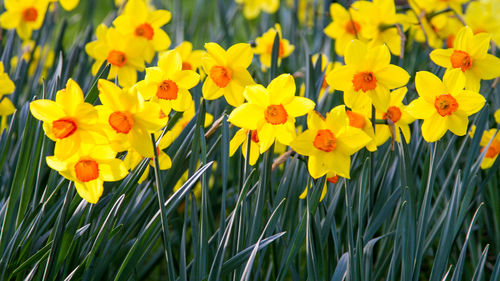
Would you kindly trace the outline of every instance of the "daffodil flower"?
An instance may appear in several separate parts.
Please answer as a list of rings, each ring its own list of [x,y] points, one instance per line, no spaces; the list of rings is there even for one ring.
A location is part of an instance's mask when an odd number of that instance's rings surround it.
[[[102,106],[98,106],[100,122],[104,124],[111,139],[111,144],[117,152],[127,150],[131,147],[144,157],[154,157],[154,151],[152,147],[150,134],[155,132],[162,128],[166,124],[166,120],[160,118],[160,106],[152,102],[145,102],[142,97],[135,88],[129,89],[121,89],[113,83],[106,80],[100,79],[98,82],[99,96]]]
[[[180,55],[177,51],[173,50],[166,53],[161,56],[158,62],[158,66],[147,68],[145,80],[138,82],[137,89],[145,99],[159,104],[162,110],[163,114],[168,115],[172,109],[178,112],[183,112],[190,108],[194,103],[189,90],[198,84],[199,80],[199,74],[191,70],[182,70],[182,59]]]
[[[113,22],[114,25],[119,32],[124,35],[136,38],[145,42],[145,48],[140,51],[143,52],[144,59],[149,63],[151,62],[156,52],[165,50],[170,46],[171,42],[169,35],[161,28],[171,20],[171,13],[166,10],[160,10],[150,11],[145,1],[141,0],[129,0],[125,6],[123,14],[117,17]]]
[[[404,86],[408,81],[410,76],[405,70],[400,67],[390,64],[391,55],[387,46],[383,45],[369,48],[367,45],[359,40],[354,40],[346,47],[345,60],[346,65],[335,69],[329,73],[326,78],[327,83],[332,87],[339,90],[344,91],[344,102],[348,107],[363,111],[371,111],[371,103],[379,110],[387,106],[390,100],[389,90]]]
[[[70,78],[66,84],[66,88],[57,92],[55,101],[44,99],[34,101],[30,103],[30,110],[33,116],[43,122],[43,128],[47,136],[56,143],[54,152],[56,157],[60,159],[66,159],[75,153],[83,143],[92,144],[104,144],[106,141],[102,131],[97,127],[98,115],[97,110],[89,103],[84,102],[83,92],[77,83]]]
[[[400,130],[403,135],[406,142],[409,143],[411,136],[409,125],[411,123],[415,120],[411,115],[406,112],[406,106],[402,102],[407,92],[407,87],[403,87],[398,89],[391,92],[391,98],[389,103],[385,109],[376,113],[376,117],[379,119],[390,120],[394,124],[395,132],[394,138],[397,142],[401,142]],[[392,135],[391,131],[391,127],[387,125],[376,125],[375,132],[375,138],[377,146],[379,146],[386,142],[388,138]]]
[[[480,82],[482,79],[489,80],[500,76],[500,59],[492,55],[487,53],[489,46],[491,35],[485,33],[473,34],[472,29],[468,27],[464,27],[460,31],[454,41],[453,48],[445,49],[438,49],[431,52],[430,57],[436,64],[446,68],[448,73],[451,69],[460,69],[464,74],[466,78],[465,89],[478,92],[480,88]]]
[[[338,55],[343,56],[347,45],[354,39],[361,39],[362,37],[361,31],[363,28],[359,13],[356,9],[350,8],[348,12],[343,6],[338,3],[332,3],[330,6],[330,15],[333,20],[324,30],[325,34],[331,38],[335,40],[335,51]]]
[[[113,79],[118,78],[119,84],[124,87],[130,87],[136,83],[137,79],[137,71],[144,71],[145,67],[143,53],[145,43],[130,36],[125,36],[114,28],[108,28],[102,24],[98,26],[96,33],[97,40],[89,43],[85,46],[86,53],[96,60],[92,67],[92,74],[96,75],[101,65],[106,61],[111,65],[107,79]]]
[[[334,108],[323,118],[320,114],[315,111],[309,114],[307,119],[308,129],[297,136],[297,138],[290,143],[291,148],[300,154],[309,156],[308,163],[308,169],[311,176],[316,179],[330,172],[334,172],[340,176],[350,179],[350,156],[365,146],[371,140],[369,136],[360,129],[348,126],[349,120],[345,111],[345,106],[341,105]]]
[[[203,97],[208,100],[215,100],[223,95],[229,104],[236,107],[242,104],[244,100],[242,93],[245,86],[255,84],[253,79],[247,69],[251,64],[253,57],[253,53],[249,44],[243,43],[239,43],[232,46],[226,51],[216,43],[206,43],[205,47],[208,53],[202,60],[204,70],[208,75],[205,81],[202,89]]]
[[[103,192],[103,181],[117,181],[123,179],[128,173],[124,163],[122,160],[115,158],[116,152],[106,145],[83,145],[78,153],[74,154],[69,159],[62,159],[55,156],[48,156],[46,159],[48,166],[57,171],[64,177],[74,182],[76,190],[81,197],[90,203],[97,203]]]
[[[291,55],[295,48],[288,40],[283,38],[280,24],[276,24],[273,28],[271,28],[267,31],[260,37],[256,38],[255,42],[256,46],[254,49],[255,54],[258,55],[264,71],[271,66],[271,60],[273,47],[275,38],[277,33],[279,36],[278,63],[278,67],[281,63],[281,60]]]
[[[48,0],[5,0],[4,3],[6,11],[0,15],[0,26],[5,29],[15,29],[21,39],[26,40],[31,37],[33,30],[38,30],[42,26],[48,5]]]
[[[282,74],[271,81],[266,89],[261,85],[247,86],[243,94],[248,102],[233,110],[229,116],[228,121],[241,128],[257,131],[259,142],[260,153],[267,151],[272,144],[277,140],[282,144],[289,145],[296,135],[295,126],[295,118],[304,115],[313,109],[315,105],[313,101],[303,97],[299,97],[295,96],[296,88],[295,82],[292,76],[288,74]]]
[[[478,93],[464,89],[465,83],[465,77],[460,69],[455,69],[445,73],[442,81],[432,73],[425,71],[418,72],[416,76],[415,83],[419,98],[411,102],[407,108],[407,112],[417,119],[423,119],[422,130],[422,136],[428,142],[433,142],[439,140],[448,130],[457,135],[462,136],[466,134],[468,123],[468,116],[477,112],[485,105],[485,98]]]

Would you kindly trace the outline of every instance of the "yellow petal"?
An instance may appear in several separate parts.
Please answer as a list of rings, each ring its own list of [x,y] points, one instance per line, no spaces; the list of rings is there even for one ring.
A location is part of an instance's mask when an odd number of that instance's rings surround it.
[[[260,152],[261,154],[268,150],[270,147],[275,141],[276,135],[274,126],[270,124],[266,123],[265,122],[259,130],[258,129],[259,142],[259,146]]]
[[[458,110],[462,111],[468,116],[473,114],[477,112],[484,106],[485,102],[485,98],[480,94],[476,92],[468,91],[464,90],[464,91],[459,92],[455,97],[459,106]]]
[[[90,203],[95,204],[97,203],[103,192],[103,182],[98,179],[87,182],[81,182],[75,181],[75,187],[78,193],[82,198]]]
[[[337,145],[336,150],[342,151],[344,153],[348,155],[352,155],[361,149],[369,143],[371,139],[367,134],[360,129],[349,126],[347,126],[337,138]]]
[[[267,88],[269,93],[270,99],[270,104],[286,104],[290,102],[293,98],[295,96],[296,88],[295,82],[293,77],[289,74],[282,74],[271,81]]]
[[[242,143],[247,139],[248,134],[248,130],[243,129],[239,129],[241,130],[238,130],[230,141],[229,155],[231,156],[235,155],[234,154]]]
[[[228,64],[232,67],[241,67],[246,69],[251,64],[253,57],[253,53],[252,49],[250,45],[246,43],[239,43],[232,46],[227,50],[227,54],[226,55]]]
[[[436,96],[443,94],[449,94],[447,90],[439,78],[430,72],[426,71],[420,71],[416,73],[415,81],[416,89],[420,97],[422,97],[428,102],[434,104]]]
[[[250,85],[245,87],[243,94],[246,100],[250,103],[262,106],[268,106],[269,104],[269,96],[267,95],[267,91],[262,85],[258,84],[256,85]]]
[[[493,79],[499,76],[500,76],[500,59],[490,54],[486,54],[483,58],[474,60],[472,69],[477,75],[479,77],[486,80]]]
[[[337,150],[334,150],[334,151],[330,153],[331,157],[332,158],[327,161],[327,167],[328,171],[332,171],[336,173],[340,176],[346,178],[350,178],[350,163],[351,161],[349,156]]]
[[[48,100],[42,99],[44,100],[35,100],[30,103],[30,110],[33,116],[37,119],[41,120],[45,122],[50,122],[56,120],[65,116],[66,115],[62,109],[54,101]]]
[[[450,70],[445,72],[443,79],[443,83],[446,88],[448,93],[454,96],[462,90],[465,86],[466,79],[461,69],[456,69]]]
[[[326,81],[331,88],[339,90],[344,91],[354,88],[353,87],[353,85],[352,80],[355,72],[353,67],[349,66],[341,66],[337,68],[328,73],[326,77]]]
[[[252,104],[246,103],[234,109],[229,116],[228,121],[238,127],[253,130],[257,129],[258,124],[264,117],[263,109],[262,108]]]
[[[296,117],[304,115],[314,109],[315,105],[315,103],[311,100],[307,98],[303,97],[294,97],[289,103],[285,104],[284,104],[287,114],[292,115],[290,116]]]
[[[446,122],[447,124],[446,117],[441,116],[436,112],[430,117],[424,120],[423,124],[422,125],[422,135],[424,139],[428,142],[434,142],[442,138],[446,132],[447,131]]]
[[[446,125],[451,132],[459,136],[461,136],[465,135],[467,131],[468,121],[469,121],[467,117],[468,116],[462,116],[458,114],[452,114],[446,118]]]
[[[347,46],[345,52],[345,57],[344,57],[346,66],[347,65],[362,65],[364,62],[365,54],[368,52],[366,44],[359,40],[355,39],[350,42]]]
[[[390,64],[385,67],[381,70],[377,71],[375,74],[377,81],[377,88],[379,85],[383,85],[389,89],[394,89],[406,85],[408,82],[410,77],[407,71],[402,68],[395,65]]]
[[[108,161],[99,163],[99,174],[100,178],[104,181],[117,181],[123,179],[128,173],[128,171],[123,161],[118,159],[113,159]]]
[[[430,57],[433,62],[438,65],[445,68],[452,68],[450,58],[453,52],[453,49],[436,49],[430,53]]]
[[[176,74],[175,74],[173,78],[176,84],[180,87],[188,90],[196,86],[198,83],[200,79],[200,75],[194,71],[190,70],[183,70],[185,71],[181,71]]]
[[[406,107],[406,112],[416,119],[426,119],[433,115],[436,111],[435,106],[434,108],[433,103],[429,103],[428,101],[421,97],[414,100]]]
[[[222,96],[223,95],[223,91],[213,82],[211,78],[207,78],[204,83],[202,88],[203,98],[207,99],[208,100],[214,100]]]
[[[277,127],[276,132],[276,138],[279,142],[283,144],[288,145],[295,139],[296,135],[295,127],[293,122],[288,122],[284,124],[276,126]]]
[[[227,57],[226,52],[221,46],[216,43],[211,42],[209,43],[205,43],[205,48],[210,55],[211,56],[216,60],[218,64],[223,65],[227,65]]]
[[[321,177],[327,173],[328,171],[327,167],[323,159],[317,156],[309,156],[308,165],[308,170],[311,176],[316,179]],[[332,160],[328,161],[332,163]]]
[[[315,155],[317,150],[313,145],[313,143],[317,130],[315,130],[309,129],[298,135],[290,144],[290,146],[293,150],[302,155],[308,156]]]

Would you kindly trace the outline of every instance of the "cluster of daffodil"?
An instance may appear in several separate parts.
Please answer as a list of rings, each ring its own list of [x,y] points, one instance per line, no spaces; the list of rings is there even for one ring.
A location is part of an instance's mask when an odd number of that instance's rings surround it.
[[[82,198],[92,203],[97,202],[103,191],[103,181],[119,181],[144,158],[153,158],[155,154],[151,140],[151,133],[158,138],[172,111],[184,112],[184,118],[158,142],[157,151],[161,170],[171,167],[170,158],[163,151],[179,134],[194,114],[194,102],[190,90],[202,82],[202,95],[205,100],[215,100],[223,96],[229,105],[234,107],[227,121],[239,128],[230,143],[230,156],[239,148],[252,166],[273,145],[288,146],[297,153],[308,157],[308,171],[314,179],[326,176],[322,199],[328,182],[336,183],[339,177],[350,178],[351,155],[364,148],[374,151],[392,137],[396,141],[410,142],[410,123],[422,118],[422,137],[429,142],[439,141],[448,130],[461,137],[466,134],[470,115],[479,111],[485,105],[485,98],[479,93],[481,80],[489,80],[500,76],[500,59],[488,53],[491,37],[495,39],[499,30],[494,28],[497,18],[486,24],[489,29],[482,29],[476,19],[476,28],[464,27],[462,14],[463,0],[447,1],[413,0],[407,13],[397,14],[393,0],[356,1],[347,9],[336,3],[329,6],[333,22],[323,31],[335,40],[335,50],[345,63],[329,62],[327,56],[319,54],[313,57],[314,63],[319,64],[326,75],[321,86],[320,99],[326,93],[343,92],[343,104],[334,107],[324,116],[314,110],[316,102],[299,95],[294,77],[289,74],[279,75],[266,86],[256,83],[248,70],[255,56],[259,57],[262,71],[270,67],[275,38],[279,36],[278,64],[294,51],[294,46],[283,37],[281,27],[277,24],[255,40],[255,46],[245,43],[237,43],[225,49],[216,43],[205,43],[206,51],[194,50],[188,41],[169,51],[170,37],[161,29],[171,19],[170,11],[155,10],[143,0],[129,0],[111,27],[100,25],[96,32],[97,40],[86,45],[86,51],[95,61],[91,71],[95,75],[104,62],[110,65],[108,80],[117,78],[122,88],[106,80],[98,81],[100,105],[94,106],[84,102],[83,93],[75,81],[69,80],[66,89],[57,92],[56,101],[40,100],[32,102],[30,108],[33,115],[44,122],[43,127],[47,136],[56,142],[54,155],[46,158],[48,165],[73,182]],[[430,55],[432,62],[447,69],[442,79],[427,71],[417,72],[414,86],[419,97],[404,105],[410,75],[406,70],[391,63],[391,55],[404,56],[404,32],[434,48]],[[234,0],[243,5],[243,14],[249,18],[256,18],[262,10],[271,14],[279,8],[279,1],[256,1]],[[481,145],[488,148],[482,167],[491,166],[500,151],[500,138],[491,130],[484,133]],[[469,5],[466,14],[494,5],[491,1],[483,0]],[[299,116],[307,116],[307,128],[298,133],[295,122]],[[158,65],[146,68],[146,63],[151,63],[158,53]],[[145,79],[137,82],[137,71],[145,71]],[[123,160],[116,158],[119,152],[127,152]],[[139,181],[144,181],[148,175],[147,169]]]

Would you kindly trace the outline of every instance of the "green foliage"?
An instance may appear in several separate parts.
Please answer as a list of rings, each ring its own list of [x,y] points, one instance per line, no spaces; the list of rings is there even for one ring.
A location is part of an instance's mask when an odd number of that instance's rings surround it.
[[[229,158],[229,140],[236,130],[228,125],[226,112],[231,109],[222,101],[204,101],[197,106],[197,114],[167,151],[172,159],[172,169],[159,171],[157,160],[153,176],[140,185],[136,183],[150,161],[145,160],[121,182],[105,183],[104,194],[96,205],[89,204],[77,195],[72,184],[46,166],[45,157],[53,154],[53,144],[44,134],[41,124],[30,115],[28,102],[42,97],[53,99],[69,77],[73,77],[87,94],[86,101],[95,103],[97,98],[96,80],[107,75],[109,68],[103,64],[97,77],[90,76],[91,61],[84,51],[85,44],[91,40],[95,25],[114,13],[109,1],[82,1],[75,15],[50,13],[48,18],[58,24],[44,26],[35,36],[37,42],[47,42],[57,51],[56,60],[47,77],[39,84],[40,70],[32,78],[27,75],[28,62],[19,62],[15,71],[8,67],[12,56],[17,55],[21,42],[12,31],[3,34],[1,41],[1,57],[17,87],[13,97],[17,111],[11,118],[9,128],[0,135],[0,280],[380,280],[500,280],[500,160],[486,172],[478,169],[483,156],[479,147],[480,133],[471,138],[446,135],[439,143],[429,144],[422,140],[418,121],[412,125],[412,143],[386,144],[373,153],[361,151],[352,158],[351,179],[341,179],[336,185],[329,183],[324,201],[318,202],[325,178],[314,181],[306,201],[297,198],[311,180],[303,157],[293,155],[273,171],[273,148],[252,168],[239,152]],[[303,71],[306,85],[306,97],[316,97],[325,73],[310,61],[311,54],[327,48],[332,43],[320,35],[327,21],[320,15],[313,26],[298,29],[297,11],[283,11],[275,15],[261,15],[261,22],[244,20],[232,0],[217,0],[218,5],[205,5],[203,0],[176,1],[162,6],[173,11],[173,20],[166,29],[177,44],[183,38],[191,40],[200,49],[203,42],[218,41],[225,45],[255,37],[271,26],[271,18],[280,19],[285,32],[297,49],[281,66],[277,67],[278,37],[273,48],[273,64],[268,74],[270,78],[295,70]],[[413,42],[401,63],[413,77],[417,69],[428,68],[427,52]],[[491,124],[489,106],[470,120],[479,133]],[[204,126],[205,111],[214,114],[215,120],[222,116],[220,128],[208,137]],[[483,82],[482,91],[490,105],[500,106],[500,91]],[[326,97],[315,109],[324,112],[339,103],[338,92]],[[175,193],[172,188],[186,171],[190,178]],[[253,69],[257,81],[265,84],[270,80]],[[201,182],[201,198],[195,199],[193,187]],[[193,97],[201,97],[201,87],[195,87]],[[417,97],[413,86],[409,86],[409,97]],[[169,129],[180,117],[171,117]],[[306,125],[303,117],[297,123]]]

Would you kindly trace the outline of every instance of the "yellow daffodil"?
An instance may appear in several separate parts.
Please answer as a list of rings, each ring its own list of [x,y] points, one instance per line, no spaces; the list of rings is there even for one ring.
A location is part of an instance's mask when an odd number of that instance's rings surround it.
[[[251,64],[253,56],[252,50],[249,44],[243,43],[236,44],[232,46],[226,51],[216,43],[206,43],[205,47],[208,53],[202,60],[204,70],[208,75],[204,83],[202,90],[204,98],[208,100],[214,100],[222,96],[224,96],[229,105],[236,107],[240,105],[245,101],[242,93],[246,85],[256,84],[247,69]]]
[[[495,0],[486,1],[471,1],[467,8],[464,19],[468,26],[473,30],[474,34],[485,32],[490,34],[497,45],[500,44],[500,19],[497,14],[500,14],[500,3]]]
[[[102,24],[98,26],[96,33],[97,40],[89,43],[85,47],[87,54],[96,60],[92,67],[92,74],[95,75],[104,61],[107,61],[111,66],[108,77],[108,79],[115,79],[117,76],[120,86],[129,87],[136,83],[137,79],[137,71],[144,71],[145,67],[143,53],[145,46],[144,42],[133,37],[123,35],[117,30],[113,28],[108,28]]]
[[[33,30],[37,30],[42,26],[48,5],[48,0],[5,0],[4,4],[6,11],[0,15],[0,26],[5,29],[15,29],[21,39],[26,40],[30,38]]]
[[[15,112],[15,107],[12,103],[8,98],[3,96],[5,95],[13,93],[15,89],[15,85],[9,77],[7,73],[4,72],[4,67],[3,62],[0,61],[0,119],[1,117],[0,124],[0,135],[7,126],[7,117]]]
[[[371,112],[363,112],[352,110],[345,110],[349,120],[349,126],[360,129],[368,135],[371,140],[366,145],[367,150],[372,152],[377,150],[377,145],[375,139],[375,134],[373,126],[371,120],[370,121],[371,116]]]
[[[150,11],[144,0],[129,0],[125,6],[123,14],[117,17],[113,22],[114,25],[119,32],[124,35],[130,37],[134,37],[145,42],[144,49],[140,50],[143,52],[144,59],[149,63],[151,62],[156,52],[165,50],[170,46],[171,42],[169,37],[165,31],[163,31],[161,27],[168,23],[171,18],[171,13],[166,10],[160,10]]]
[[[244,157],[247,157],[248,134],[251,133],[250,152],[249,164],[253,166],[257,161],[260,155],[259,146],[259,139],[258,134],[256,130],[241,129],[236,132],[234,136],[230,142],[230,156],[233,156],[237,150],[241,145],[241,150]]]
[[[350,8],[348,12],[343,6],[338,3],[332,3],[330,6],[330,15],[333,21],[324,29],[325,34],[335,40],[335,51],[339,56],[343,56],[345,51],[346,46],[354,39],[361,39],[362,37],[361,31],[363,22],[360,19],[360,14],[356,9]]]
[[[328,183],[336,184],[338,182],[339,178],[339,177],[336,173],[332,172],[328,172],[326,176],[327,178],[323,186],[322,191],[320,198],[320,202],[323,200],[327,192]],[[308,192],[308,190],[307,186],[299,197],[301,199],[305,199],[307,196]],[[312,180],[309,186],[310,189],[312,186]]]
[[[182,61],[182,70],[187,70],[200,71],[200,75],[205,76],[205,74],[202,70],[202,59],[204,55],[205,57],[206,52],[202,50],[193,50],[192,42],[184,41],[174,49],[181,55]]]
[[[272,144],[277,140],[282,144],[289,145],[296,135],[295,126],[295,117],[304,115],[313,109],[315,105],[313,101],[303,97],[299,97],[295,96],[296,88],[295,82],[292,76],[288,74],[282,74],[271,81],[266,89],[261,85],[254,85],[245,87],[243,94],[248,102],[233,110],[227,120],[238,127],[250,130],[256,130],[259,141],[259,145],[260,153],[267,151]]]
[[[89,103],[84,102],[84,97],[81,89],[77,83],[70,78],[66,84],[66,88],[57,92],[55,101],[43,99],[31,102],[30,106],[30,110],[33,116],[43,122],[43,128],[47,136],[56,143],[54,154],[58,159],[65,159],[71,156],[79,149],[82,144],[93,144],[98,143],[102,144],[106,142],[102,133],[96,126],[98,119],[98,114],[95,108]]]
[[[406,111],[415,118],[424,120],[422,126],[422,134],[424,139],[428,142],[433,142],[439,140],[448,130],[457,135],[462,136],[466,134],[468,123],[468,116],[477,112],[485,105],[485,100],[483,96],[476,92],[467,90],[463,90],[465,85],[465,77],[459,68],[445,73],[442,81],[432,73],[425,71],[418,72],[416,76],[415,83],[419,98],[411,102]]]
[[[273,14],[278,10],[280,1],[278,0],[235,0],[236,3],[243,5],[243,13],[246,19],[254,19],[259,16],[260,12],[263,11],[269,14]]]
[[[309,156],[308,165],[308,169],[311,176],[316,179],[323,176],[329,172],[333,172],[345,178],[350,178],[350,156],[365,146],[370,141],[370,137],[361,130],[350,126],[348,126],[349,122],[344,106],[341,105],[334,108],[323,118],[318,112],[310,112],[307,119],[308,129],[299,135],[290,145],[293,150],[300,154]]]
[[[364,23],[361,31],[363,38],[369,38],[372,45],[376,46],[385,43],[388,47],[391,53],[397,56],[399,56],[401,52],[401,38],[395,25],[398,21],[395,8],[395,4],[393,0],[373,0],[372,2],[366,1],[358,1],[353,4],[353,8],[359,11],[359,17],[363,19]]]
[[[487,169],[491,167],[500,153],[500,135],[498,132],[498,130],[494,128],[484,132],[480,141],[480,146],[482,147],[481,152],[482,152],[491,140],[491,143],[487,150],[483,160],[481,163],[481,169]]]
[[[172,165],[171,159],[163,150],[169,146],[173,140],[172,138],[169,138],[165,136],[158,142],[157,146],[157,151],[159,163],[160,170],[165,170],[169,169]],[[124,159],[125,164],[128,169],[132,170],[145,158],[140,154],[135,149],[131,148],[127,153]],[[146,180],[149,174],[150,166],[155,167],[154,157],[150,159],[149,164],[141,176],[138,181],[139,184]],[[161,135],[160,131],[155,134],[155,140]]]
[[[260,61],[264,70],[270,67],[271,63],[271,59],[273,46],[276,34],[279,34],[279,38],[278,65],[280,65],[282,59],[288,57],[293,51],[295,47],[289,43],[288,39],[283,39],[282,34],[281,28],[280,24],[276,24],[275,27],[271,28],[267,31],[260,37],[256,38],[256,46],[254,49],[255,54],[259,55]]]
[[[152,102],[145,102],[142,97],[135,88],[129,89],[121,89],[113,83],[102,79],[98,80],[99,98],[103,105],[98,107],[100,121],[104,123],[110,137],[113,148],[118,152],[127,150],[131,147],[144,157],[154,157],[154,151],[152,147],[150,134],[159,130],[166,124],[166,120],[160,118],[160,106]]]
[[[364,43],[359,40],[354,40],[346,47],[345,60],[346,65],[333,70],[326,76],[326,81],[332,88],[344,91],[344,101],[347,106],[354,109],[367,110],[372,104],[380,110],[389,104],[390,97],[389,90],[403,86],[408,82],[410,76],[405,70],[400,67],[390,64],[391,55],[387,46],[383,45],[373,47],[369,47]]]
[[[411,115],[406,112],[406,106],[402,103],[405,96],[407,92],[407,88],[403,87],[398,89],[391,92],[391,98],[389,103],[385,109],[381,111],[377,111],[376,117],[379,119],[390,120],[394,125],[395,141],[401,142],[400,130],[403,135],[406,142],[409,143],[411,135],[409,124],[415,120]],[[391,130],[392,130],[391,126],[387,125],[376,125],[375,132],[375,138],[377,146],[379,146],[386,142],[388,138],[392,135]]]
[[[480,88],[480,82],[482,79],[489,80],[500,76],[500,59],[492,55],[487,53],[489,46],[491,36],[486,33],[473,34],[472,29],[468,27],[463,27],[457,35],[452,48],[435,50],[431,52],[430,57],[436,64],[446,68],[448,73],[452,69],[459,69],[465,74],[466,80],[466,89],[477,92]]]
[[[199,80],[199,74],[192,70],[182,70],[183,63],[180,55],[177,51],[173,50],[162,55],[159,60],[157,67],[151,67],[146,69],[146,73],[145,80],[138,83],[137,88],[140,93],[146,100],[150,100],[159,104],[164,115],[168,115],[172,109],[178,112],[183,112],[190,108],[193,104],[193,100],[189,90],[198,84]]]
[[[64,177],[74,182],[78,194],[85,200],[93,204],[97,203],[103,192],[103,181],[117,181],[122,179],[129,173],[122,160],[115,158],[116,154],[109,146],[103,145],[83,145],[79,153],[73,155],[67,159],[62,159],[55,156],[48,156],[46,159],[48,166],[57,171]]]

